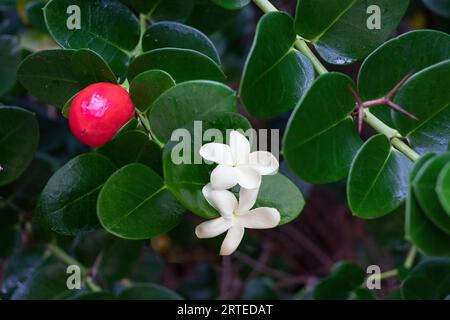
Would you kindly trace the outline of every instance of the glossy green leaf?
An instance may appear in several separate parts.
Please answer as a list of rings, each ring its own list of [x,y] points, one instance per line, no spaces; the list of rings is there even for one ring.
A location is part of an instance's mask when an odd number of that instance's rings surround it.
[[[441,204],[446,211],[449,216],[450,214],[450,163],[448,163],[442,170],[439,174],[436,188]]]
[[[141,13],[149,14],[151,11],[151,19],[154,21],[173,21],[184,22],[190,15],[192,11],[193,7],[193,0],[125,0],[121,0],[121,2],[131,7],[135,10]]]
[[[450,236],[442,231],[430,221],[419,205],[413,191],[412,182],[416,179],[417,175],[421,169],[435,158],[435,154],[428,154],[423,156],[415,162],[410,174],[410,185],[406,203],[405,228],[405,235],[406,239],[412,242],[421,251],[427,255],[439,256],[442,255],[450,255]]]
[[[218,64],[220,64],[220,59],[216,49],[210,39],[198,30],[186,25],[174,22],[160,22],[150,26],[147,30],[144,35],[142,44],[144,51],[148,51],[163,48],[175,48],[190,49],[204,54],[212,59]]]
[[[98,55],[88,49],[83,49],[78,51],[72,50],[50,50],[38,52],[31,55],[24,59],[17,72],[19,81],[29,92],[38,98],[46,102],[61,108],[64,104],[76,94],[90,84],[98,82],[116,82],[117,80],[108,67]]]
[[[352,119],[350,115],[356,105],[348,86],[353,86],[353,81],[348,77],[339,73],[329,73],[319,77],[299,103],[289,121],[283,142],[283,154],[288,165],[298,176],[309,182],[318,184],[335,182],[345,178],[348,174],[352,160],[362,144]]]
[[[0,186],[8,184],[20,176],[26,169],[30,163],[38,146],[39,138],[39,129],[37,120],[34,114],[21,108],[13,107],[0,107]]]
[[[425,164],[417,174],[413,182],[413,187],[415,195],[421,207],[429,219],[440,229],[450,235],[450,215],[448,215],[440,203],[438,195],[436,191],[436,187],[439,174],[446,165],[446,164],[450,162],[450,153],[446,153],[437,156],[433,159]]]
[[[220,131],[225,139],[226,130],[240,129],[245,131],[251,128],[251,126],[247,119],[240,115],[235,113],[224,113],[210,116],[206,119],[196,124],[192,123],[186,126],[186,131],[178,136],[167,142],[163,151],[163,160],[165,183],[182,205],[190,211],[195,214],[205,218],[213,218],[218,216],[216,210],[209,205],[202,194],[202,189],[210,180],[210,174],[215,166],[205,164],[199,154],[199,150],[203,141],[196,141],[209,129],[216,129]]]
[[[447,33],[429,30],[420,30],[409,32],[387,42],[374,51],[364,62],[359,73],[358,85],[360,94],[364,100],[376,99],[384,96],[411,71],[418,72],[430,66],[450,58],[450,37]],[[387,107],[381,106],[370,108],[372,112],[386,123],[393,126],[390,111]]]
[[[66,279],[67,281],[66,266],[59,264],[54,264],[52,265],[45,266],[34,271],[27,279],[14,293],[11,298],[13,300],[45,300],[58,299],[63,296],[68,294],[71,291],[67,288]]]
[[[351,210],[354,215],[363,218],[375,218],[391,212],[401,204],[406,197],[408,188],[408,176],[411,165],[411,161],[404,155],[391,147],[389,140],[383,135],[379,134],[369,139],[363,146],[357,154],[351,166],[347,188],[348,202]]]
[[[96,151],[107,157],[119,168],[132,163],[141,163],[148,166],[156,172],[162,175],[162,157],[161,148],[155,142],[150,140],[148,136],[143,131],[131,130],[133,131],[128,131],[118,136],[100,148]]]
[[[53,38],[64,48],[69,49],[74,49],[89,48],[101,55],[105,59],[117,75],[123,75],[129,62],[130,52],[138,45],[140,32],[138,19],[127,7],[115,0],[93,0],[89,1],[79,0],[52,0],[45,6],[44,11],[45,18],[48,29]],[[73,27],[74,19],[77,18],[76,11],[72,11],[68,14],[68,8],[74,5],[78,6],[80,11],[79,16],[80,28]]]
[[[366,275],[363,269],[356,265],[350,262],[343,261],[337,263],[332,269],[330,275],[317,284],[314,290],[314,299],[319,300],[325,300],[348,299],[353,291],[359,289],[364,280]]]
[[[209,81],[191,81],[179,84],[163,93],[154,103],[152,108],[148,116],[151,128],[158,140],[165,142],[169,140],[174,130],[183,127],[192,121],[204,119],[210,114],[220,112],[233,112],[237,111],[237,99],[235,91],[223,84]]]
[[[450,138],[450,90],[448,90],[448,84],[442,79],[450,79],[450,60],[446,60],[421,71],[408,80],[395,96],[395,102],[416,116],[419,120],[418,122],[397,112],[391,113],[396,126],[402,135],[407,137],[411,144],[419,153],[434,152],[444,152],[447,148]]]
[[[274,12],[265,15],[258,24],[253,46],[246,63],[242,78],[240,90],[240,96],[246,108],[250,114],[260,117],[271,117],[293,109],[303,95],[310,86],[314,78],[314,70],[309,60],[293,48],[296,36],[293,30],[293,21],[286,13]]]
[[[171,76],[167,73],[161,70],[150,70],[140,74],[134,78],[130,85],[130,96],[136,108],[143,112],[147,112],[152,106],[155,100],[163,93],[172,87],[175,86],[175,82]]]
[[[279,225],[283,225],[291,222],[300,215],[305,205],[305,201],[302,194],[296,185],[293,183],[286,177],[280,173],[273,175],[263,176],[255,207],[269,207],[276,208],[280,211],[281,219]]]
[[[0,97],[13,87],[16,79],[16,73],[21,57],[21,51],[19,41],[16,37],[2,35],[0,38]]]
[[[170,74],[177,83],[193,80],[209,80],[222,82],[225,80],[225,76],[219,65],[207,56],[199,52],[190,49],[170,48],[163,48],[150,51],[143,54],[136,58],[131,64],[128,71],[128,79],[131,81],[139,74],[149,70],[157,69],[162,70]]]
[[[240,9],[246,6],[250,3],[251,0],[211,0],[218,5],[223,7],[226,9],[233,10]]]
[[[450,293],[450,258],[434,258],[432,259],[426,259],[414,268],[408,275],[401,285],[401,293],[403,298],[409,300],[444,300]]]
[[[450,18],[450,0],[422,0],[423,2],[430,10],[439,15],[448,18]]]
[[[298,34],[314,43],[319,54],[328,62],[335,64],[348,64],[363,58],[384,42],[397,27],[408,7],[410,0],[399,0],[395,1],[387,0],[298,0],[295,29]],[[371,5],[379,7],[380,28],[369,28],[375,12],[369,10]]]
[[[39,221],[55,232],[65,235],[75,235],[80,232],[94,230],[98,225],[98,220],[96,214],[96,204],[98,195],[102,187],[111,174],[115,171],[115,167],[111,161],[102,155],[90,153],[78,156],[70,161],[56,172],[48,182],[42,193],[38,206],[38,213]]]
[[[159,285],[148,283],[143,283],[139,284],[134,284],[129,287],[125,288],[119,295],[119,299],[128,300],[182,300],[182,297],[175,292],[167,288],[163,287]]]
[[[130,239],[147,239],[169,231],[181,221],[184,212],[184,208],[180,206],[164,184],[161,178],[151,169],[141,164],[130,164],[120,169],[111,176],[105,184],[100,193],[97,205],[98,216],[103,227],[111,233],[123,238]]]

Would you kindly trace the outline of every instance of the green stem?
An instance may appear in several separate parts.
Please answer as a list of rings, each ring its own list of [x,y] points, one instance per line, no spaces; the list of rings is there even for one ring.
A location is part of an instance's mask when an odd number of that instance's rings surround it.
[[[404,263],[404,267],[407,269],[411,269],[414,263],[415,258],[417,254],[417,247],[414,246],[413,245],[408,253],[407,257]]]
[[[101,287],[100,287],[96,284],[92,278],[93,277],[87,277],[85,281],[86,281],[86,285],[88,286],[90,290],[94,292],[98,292],[102,291]]]
[[[139,18],[140,22],[140,37],[138,45],[135,50],[133,55],[136,57],[143,53],[143,45],[142,47],[143,38],[147,28],[147,16],[143,14],[140,14]]]
[[[162,148],[164,147],[164,144],[158,140],[152,131],[148,120],[137,108],[136,111],[136,112],[141,123],[144,127],[147,133],[151,139],[155,142]]]
[[[68,265],[77,265],[80,269],[82,273],[82,274],[86,274],[88,271],[81,263],[69,255],[67,253],[57,246],[53,244],[48,244],[47,247],[48,251],[64,263]]]
[[[397,276],[399,273],[398,269],[392,269],[394,270],[387,271],[380,274],[380,280],[382,280],[393,277]]]
[[[392,146],[409,158],[414,161],[418,159],[419,155],[402,140],[402,137],[398,131],[388,126],[368,111],[365,111],[366,115],[364,121],[378,132],[384,134],[391,142]],[[301,37],[297,37],[294,46],[306,56],[310,60],[318,74],[321,75],[329,72],[325,67],[310,49],[305,41]],[[252,0],[264,13],[279,11],[267,0]]]

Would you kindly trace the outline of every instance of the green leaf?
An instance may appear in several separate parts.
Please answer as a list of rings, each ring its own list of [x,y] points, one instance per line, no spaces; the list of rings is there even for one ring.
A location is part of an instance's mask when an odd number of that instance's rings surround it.
[[[433,154],[426,154],[416,161],[411,171],[409,180],[410,184],[409,190],[406,202],[405,231],[405,237],[421,250],[424,254],[436,256],[445,255],[450,255],[450,236],[442,231],[430,221],[419,205],[415,197],[413,190],[412,183],[416,178],[418,173],[437,156]]]
[[[449,235],[450,235],[450,215],[448,215],[440,203],[438,195],[436,191],[436,187],[439,174],[446,165],[446,164],[450,162],[450,153],[446,153],[437,156],[428,162],[422,167],[413,181],[413,187],[415,195],[421,207],[427,216],[436,226]]]
[[[220,64],[220,59],[216,49],[210,39],[198,30],[186,25],[174,22],[160,22],[150,26],[147,30],[144,35],[142,44],[144,51],[148,51],[163,48],[175,48],[190,49],[204,54],[212,59],[218,64]]]
[[[167,142],[163,151],[163,160],[165,183],[182,205],[187,209],[193,213],[204,218],[214,218],[219,216],[218,212],[208,204],[202,193],[202,189],[210,180],[210,174],[215,166],[205,164],[199,154],[199,150],[203,141],[197,141],[198,137],[202,137],[206,130],[211,129],[216,129],[220,131],[225,139],[227,130],[240,129],[245,131],[251,128],[251,126],[247,119],[240,115],[235,113],[223,113],[210,116],[201,122],[187,124],[185,134]]]
[[[81,155],[75,158],[70,161],[56,172],[49,181],[43,191],[38,206],[38,215],[39,221],[55,232],[65,235],[75,235],[80,232],[85,231],[90,231],[98,227],[98,220],[96,214],[96,205],[97,197],[103,185],[110,175],[115,171],[115,167],[111,161],[105,157],[99,154],[90,153]]]
[[[295,24],[295,30],[300,36],[313,42],[318,52],[327,62],[335,64],[348,64],[360,60],[384,42],[397,27],[408,7],[410,0],[374,0],[370,1],[364,0],[298,0]],[[372,4],[380,8],[380,29],[369,29],[368,25],[375,13],[367,11]]]
[[[450,163],[448,163],[442,170],[439,175],[437,184],[436,189],[437,192],[442,206],[443,206],[449,216],[450,214]]]
[[[170,230],[180,223],[184,212],[184,208],[180,206],[164,184],[161,178],[151,169],[141,164],[130,164],[116,171],[108,180],[105,184],[100,193],[97,204],[98,216],[103,227],[108,231],[113,234],[123,238],[137,240],[150,238],[166,232]]]
[[[444,300],[450,293],[450,258],[434,258],[432,259],[427,259],[415,267],[408,275],[401,285],[401,292],[403,299],[412,300]]]
[[[182,300],[183,298],[175,292],[167,288],[163,287],[159,285],[148,283],[143,283],[139,284],[134,284],[131,286],[124,289],[119,295],[119,299],[128,300]]]
[[[221,6],[226,9],[233,10],[241,9],[249,4],[251,0],[211,0],[215,3],[220,6]]]
[[[339,73],[329,73],[319,77],[299,103],[289,121],[283,142],[283,154],[288,165],[298,176],[307,181],[316,184],[335,182],[347,177],[351,163],[362,142],[355,128],[351,114],[355,106],[355,102],[348,87],[353,85],[353,81],[348,77]]]
[[[41,51],[33,54],[24,59],[19,68],[17,73],[19,81],[31,94],[44,101],[60,108],[77,93],[92,83],[101,82],[117,82],[117,80],[103,60],[96,54],[92,51],[85,49],[77,51],[73,50],[53,50]]]
[[[67,280],[66,267],[60,264],[54,264],[52,265],[45,266],[34,271],[27,279],[13,294],[11,298],[13,300],[45,300],[56,299],[71,292],[67,287],[66,280]]]
[[[171,76],[167,73],[161,70],[150,70],[140,74],[134,78],[130,85],[130,96],[136,108],[143,112],[146,112],[151,109],[152,106],[155,101],[160,95],[172,87],[175,86],[175,82]]]
[[[208,34],[212,34],[221,30],[222,30],[231,24],[238,13],[238,11],[232,10],[228,10],[220,6],[218,6],[211,1],[195,1],[195,4],[191,13],[185,23]]]
[[[156,172],[162,175],[162,151],[158,144],[150,140],[148,136],[142,131],[132,130],[133,131],[128,131],[118,136],[97,150],[101,154],[107,157],[119,168],[132,163],[141,163],[148,166]]]
[[[222,82],[225,80],[225,76],[219,65],[207,56],[199,52],[190,49],[170,48],[165,48],[161,49],[156,49],[145,53],[137,57],[131,64],[128,71],[128,79],[131,81],[138,75],[143,72],[154,69],[162,70],[170,74],[177,83],[193,80],[209,80]]]
[[[422,0],[423,2],[430,10],[439,15],[448,18],[450,18],[450,0]]]
[[[353,215],[363,218],[376,218],[391,212],[399,206],[406,197],[408,188],[408,176],[411,165],[411,161],[401,153],[391,147],[389,140],[383,135],[380,134],[372,137],[366,142],[357,154],[352,164],[350,171],[348,183],[348,202]]]
[[[93,0],[89,1],[79,0],[52,0],[45,6],[44,11],[45,18],[48,30],[52,36],[63,48],[70,49],[74,49],[89,48],[101,55],[118,76],[124,74],[130,58],[130,52],[138,45],[140,33],[139,22],[133,12],[116,0]],[[75,12],[67,13],[69,6],[77,5],[80,10],[80,28],[68,28],[68,25],[76,16]]]
[[[39,138],[39,129],[37,120],[34,114],[21,108],[13,107],[0,107],[0,186],[6,185],[16,179],[24,172],[30,163],[38,146]]]
[[[280,212],[281,218],[279,225],[283,225],[291,222],[299,216],[305,205],[305,201],[303,195],[294,183],[293,183],[286,177],[280,173],[273,175],[263,176],[255,207],[269,207],[276,208]]]
[[[395,102],[416,116],[419,120],[418,122],[397,112],[392,112],[392,116],[395,124],[402,135],[407,137],[411,144],[419,153],[434,152],[442,152],[446,151],[450,138],[450,126],[448,125],[450,121],[450,92],[447,83],[441,79],[450,79],[450,60],[446,60],[421,71],[408,80],[395,96]]]
[[[317,284],[314,290],[314,299],[319,300],[326,300],[349,299],[353,291],[359,289],[364,280],[366,275],[363,269],[353,263],[342,261],[336,264],[332,269],[330,275]]]
[[[293,49],[296,36],[293,30],[293,20],[287,14],[280,12],[274,12],[265,15],[258,24],[255,39],[244,69],[240,90],[240,96],[246,108],[250,114],[260,117],[271,117],[293,109],[299,100],[310,86],[314,78],[314,70],[308,59],[299,52]]]
[[[0,96],[1,96],[11,89],[14,85],[16,78],[16,73],[21,57],[21,53],[20,44],[17,38],[10,36],[6,35],[2,35],[0,38]]]
[[[147,14],[148,15],[151,11],[151,17],[152,21],[173,21],[184,22],[190,15],[192,11],[193,7],[193,0],[125,0],[121,0],[121,2],[131,7],[138,12]]]
[[[361,96],[364,100],[368,100],[380,98],[384,96],[411,71],[418,72],[432,65],[448,59],[450,55],[450,37],[447,33],[429,30],[420,30],[409,32],[387,42],[374,51],[364,62],[360,70],[358,78],[358,85]],[[390,109],[384,106],[379,106],[371,108],[371,112],[389,125],[394,126],[391,117]]]
[[[236,93],[230,88],[220,83],[208,81],[191,81],[179,84],[163,93],[154,103],[152,108],[148,116],[152,131],[161,142],[165,142],[169,140],[174,130],[178,129],[195,120],[200,120],[205,118],[212,113],[225,112],[233,112],[237,111],[237,102]]]

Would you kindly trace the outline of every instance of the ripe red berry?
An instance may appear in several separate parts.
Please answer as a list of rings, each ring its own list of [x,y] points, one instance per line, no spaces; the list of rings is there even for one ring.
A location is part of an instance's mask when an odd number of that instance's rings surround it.
[[[72,133],[82,142],[87,145],[94,147],[98,147],[111,140],[114,135],[119,131],[121,127],[129,121],[135,115],[135,109],[127,91],[119,85],[108,83],[95,83],[87,87],[77,94],[72,103],[69,114],[69,123]]]

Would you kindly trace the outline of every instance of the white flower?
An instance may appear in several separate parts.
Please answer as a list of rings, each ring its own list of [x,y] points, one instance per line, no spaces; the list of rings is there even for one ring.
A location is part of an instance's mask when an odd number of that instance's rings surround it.
[[[259,189],[246,189],[241,187],[239,195],[239,204],[233,193],[227,190],[214,190],[209,183],[202,190],[203,194],[208,202],[219,211],[221,217],[208,221],[204,222],[197,226],[195,232],[198,238],[210,238],[215,237],[227,231],[228,232],[222,244],[220,254],[223,255],[231,255],[238,247],[243,237],[245,228],[254,229],[264,229],[276,227],[280,221],[280,214],[277,209],[264,207],[258,208],[251,210],[256,201]]]
[[[211,172],[211,183],[213,188],[222,190],[231,188],[238,184],[242,187],[249,189],[259,188],[261,181],[261,175],[269,175],[277,172],[279,165],[277,160],[270,152],[262,151],[258,151],[250,153],[250,144],[246,137],[237,131],[233,130],[230,134],[230,145],[215,143],[209,143],[202,146],[200,150],[200,154],[204,159],[220,164]]]

